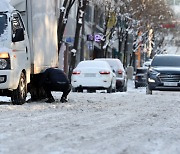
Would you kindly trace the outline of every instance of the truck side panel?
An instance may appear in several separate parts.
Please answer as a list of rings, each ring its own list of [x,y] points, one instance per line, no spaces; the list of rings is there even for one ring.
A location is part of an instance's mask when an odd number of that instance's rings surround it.
[[[30,0],[28,1],[27,2],[27,27],[29,36],[31,52],[31,57],[32,73],[35,74],[39,73],[45,69],[49,67],[54,67],[58,65],[58,61],[57,40],[57,20],[56,13],[57,1],[55,0]]]

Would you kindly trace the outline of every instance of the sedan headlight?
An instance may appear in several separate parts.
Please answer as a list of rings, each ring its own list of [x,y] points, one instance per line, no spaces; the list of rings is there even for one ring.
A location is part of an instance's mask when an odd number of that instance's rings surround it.
[[[153,83],[155,83],[155,80],[150,78],[148,78],[148,82]]]
[[[161,74],[153,69],[149,69],[149,73],[152,75],[154,75],[159,76],[157,75]]]

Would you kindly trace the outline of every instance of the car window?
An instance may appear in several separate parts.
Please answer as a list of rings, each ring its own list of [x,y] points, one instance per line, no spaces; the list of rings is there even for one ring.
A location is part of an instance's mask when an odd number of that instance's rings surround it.
[[[106,68],[110,68],[109,64],[107,62],[103,61],[83,61],[79,63],[77,67],[82,67],[80,68],[87,67],[94,67],[94,68],[98,67],[102,67],[102,66]]]
[[[7,16],[4,14],[0,14],[0,37],[3,33],[4,34],[5,31],[7,27]]]
[[[117,70],[119,69],[120,65],[118,65],[117,61],[113,61],[107,60],[107,62],[108,62],[112,69]]]
[[[111,69],[116,71],[120,69],[124,71],[124,68],[120,60],[119,62],[117,59],[105,59],[101,58],[103,59],[94,59],[96,60],[100,60],[105,61],[110,65]]]
[[[154,57],[154,58],[151,65],[152,67],[161,66],[174,67],[172,66],[179,67],[180,67],[180,56],[158,56]]]

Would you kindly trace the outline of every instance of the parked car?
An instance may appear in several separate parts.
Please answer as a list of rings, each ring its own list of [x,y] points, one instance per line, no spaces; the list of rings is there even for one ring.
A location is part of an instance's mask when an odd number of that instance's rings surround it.
[[[141,87],[145,87],[146,85],[146,78],[147,68],[145,67],[140,67],[136,69],[135,80],[134,79],[135,83],[135,88]]]
[[[127,91],[127,75],[122,63],[119,59],[113,58],[97,58],[94,60],[99,60],[108,62],[110,66],[116,75],[116,90],[121,92],[126,91]]]
[[[147,73],[147,82],[146,93],[148,94],[152,94],[152,91],[155,90],[166,90],[170,91],[175,90],[180,90],[180,55],[162,54],[160,55],[156,55],[153,59],[151,65],[148,70]]]
[[[96,90],[100,90],[104,89],[107,90],[108,93],[115,92],[116,90],[116,76],[111,69],[111,68],[107,62],[103,61],[100,61],[88,60],[86,61],[81,61],[73,71],[72,74],[71,80],[72,88],[74,92],[83,92],[83,89],[86,89],[91,92],[95,92]]]

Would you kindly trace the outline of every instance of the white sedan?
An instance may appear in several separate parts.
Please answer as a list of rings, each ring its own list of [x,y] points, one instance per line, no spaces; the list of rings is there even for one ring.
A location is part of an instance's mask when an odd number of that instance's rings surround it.
[[[96,90],[100,90],[104,89],[107,90],[108,93],[115,92],[116,90],[116,76],[113,72],[109,64],[105,61],[100,61],[89,60],[85,61],[81,61],[73,71],[72,73],[71,80],[72,88],[74,92],[78,91],[79,92],[83,92],[83,89],[86,89],[91,92],[95,92]]]

